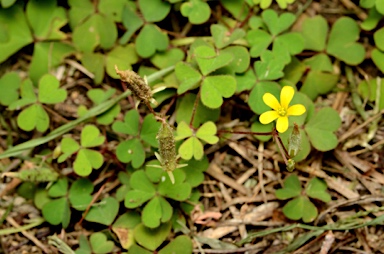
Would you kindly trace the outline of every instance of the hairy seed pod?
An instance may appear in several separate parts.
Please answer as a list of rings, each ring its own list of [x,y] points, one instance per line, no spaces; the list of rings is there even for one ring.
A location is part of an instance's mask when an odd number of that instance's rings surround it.
[[[147,104],[151,103],[152,97],[152,93],[150,88],[146,81],[146,80],[139,76],[136,72],[129,70],[122,71],[118,70],[117,66],[115,64],[115,68],[116,72],[120,77],[122,81],[126,82],[128,89],[130,89],[134,95]]]
[[[23,170],[19,172],[7,172],[2,174],[2,177],[11,177],[18,178],[22,181],[27,182],[31,182],[35,183],[42,182],[53,182],[57,180],[59,176],[57,172],[52,169],[43,167],[44,168],[37,168],[25,170]]]

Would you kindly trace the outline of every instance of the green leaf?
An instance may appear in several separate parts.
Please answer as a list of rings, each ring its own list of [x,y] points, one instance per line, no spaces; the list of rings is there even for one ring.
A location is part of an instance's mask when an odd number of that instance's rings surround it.
[[[97,116],[97,123],[101,124],[102,125],[110,125],[118,115],[120,112],[121,108],[119,104],[115,104],[114,106],[105,112]]]
[[[341,125],[341,120],[339,115],[337,111],[332,108],[328,107],[324,107],[317,112],[308,122],[305,127],[305,129],[312,144],[317,150],[322,151],[328,151],[333,149],[337,146],[338,142],[337,136],[333,132],[337,130]]]
[[[119,70],[130,70],[132,69],[132,65],[138,62],[138,56],[136,52],[134,44],[133,45],[132,43],[124,46],[117,46],[112,49],[108,54],[106,58],[106,70],[109,76],[113,78],[118,79],[120,78],[116,72],[115,68],[115,64],[117,66]]]
[[[48,0],[43,2],[36,0],[32,0],[28,2],[26,9],[26,14],[32,29],[37,40],[44,40],[42,39],[51,40],[63,40],[68,36],[63,32],[59,29],[64,26],[67,22],[66,10],[62,7],[58,7],[56,0]]]
[[[225,9],[229,11],[235,19],[242,21],[244,21],[247,17],[248,14],[250,10],[248,5],[247,5],[245,1],[241,1],[225,0],[220,0],[221,4],[223,5]]]
[[[134,190],[128,192],[125,199],[125,206],[128,208],[134,208],[139,206],[147,201],[155,195],[156,191],[155,187],[149,179],[146,174],[143,170],[138,170],[140,171],[136,171],[131,175],[130,184],[131,186]]]
[[[103,156],[97,151],[92,150],[88,149],[80,149],[75,160],[73,164],[74,171],[79,175],[81,176],[85,176],[89,175],[92,171],[92,168],[97,169],[101,167],[103,163]]]
[[[307,197],[303,196],[300,196],[288,202],[283,208],[283,212],[286,217],[293,220],[298,220],[302,218],[305,223],[307,223],[311,222],[317,217],[318,213],[317,209],[314,205]]]
[[[79,238],[79,247],[75,252],[75,254],[91,254],[92,252],[91,247],[85,235],[80,235]]]
[[[303,36],[299,33],[295,32],[291,32],[280,35],[276,38],[274,42],[274,48],[277,45],[281,44],[286,51],[290,53],[288,54],[295,55],[301,53],[304,49],[304,40]]]
[[[160,0],[140,0],[138,1],[141,12],[144,18],[147,22],[157,22],[163,20],[168,14],[171,8],[171,6],[168,2]]]
[[[112,225],[112,229],[114,233],[118,236],[121,246],[125,249],[127,249],[131,247],[134,243],[133,229],[141,222],[140,214],[134,211],[130,211],[125,213],[118,217],[114,224]]]
[[[200,69],[202,74],[206,76],[207,75],[216,70],[220,68],[228,65],[233,59],[233,55],[229,53],[222,52],[218,55],[216,55],[216,53],[212,47],[204,46],[200,46],[195,49],[196,59],[198,65]]]
[[[249,53],[250,51],[250,56],[255,58],[260,56],[268,47],[272,42],[273,41],[273,37],[265,31],[260,29],[256,29],[258,30],[251,30],[247,32],[246,38],[251,47]]]
[[[122,20],[122,11],[125,5],[126,5],[126,1],[124,0],[100,0],[98,6],[99,11],[104,14],[108,15],[113,18],[114,21],[117,22],[121,22]]]
[[[211,14],[211,10],[209,5],[205,2],[201,0],[191,0],[183,3],[180,8],[181,13],[184,17],[188,17],[189,21],[193,24],[202,24],[206,22],[209,18]]]
[[[176,135],[175,140],[181,140],[192,136],[193,134],[193,132],[188,124],[184,122],[180,122],[177,127],[177,137]]]
[[[206,107],[213,108],[217,108],[221,106],[223,102],[223,98],[229,98],[235,93],[236,89],[236,81],[233,76],[225,75],[219,76],[212,76],[206,77],[203,81],[201,88],[201,100]]]
[[[379,110],[380,110],[384,109],[384,84],[383,79],[381,79],[377,77],[376,79],[372,79],[368,80],[368,84],[365,80],[360,83],[358,87],[359,92],[362,96],[363,98],[375,103]],[[377,88],[379,87],[380,89]]]
[[[47,203],[43,206],[42,211],[43,216],[49,223],[53,225],[57,225],[62,224],[62,228],[66,228],[69,224],[71,216],[71,212],[68,201],[65,197],[61,197],[63,198],[56,199]]]
[[[190,160],[193,156],[196,160],[200,160],[203,157],[204,153],[203,145],[202,144],[197,137],[190,137],[180,145],[179,150],[178,150],[181,157],[182,158],[186,160]]]
[[[61,141],[61,149],[63,154],[58,158],[58,162],[61,163],[74,153],[80,148],[79,144],[73,139],[69,137],[64,137]]]
[[[19,94],[18,90],[21,84],[21,79],[18,73],[14,72],[9,72],[5,74],[0,78],[0,91],[2,91],[0,94],[0,104],[5,105],[3,106],[8,106],[19,98]]]
[[[78,49],[83,52],[93,52],[96,47],[99,46],[104,49],[108,49],[114,46],[114,44],[117,38],[117,29],[112,17],[98,13],[95,13],[83,23],[76,26],[73,31],[72,38],[73,42]]]
[[[217,130],[216,126],[212,121],[211,123],[210,121],[205,123],[197,130],[196,135],[196,137],[210,144],[214,144],[218,142],[219,140],[220,139],[216,136]]]
[[[281,189],[276,190],[276,192],[275,194],[278,199],[284,200],[292,198],[297,196],[301,194],[302,189],[301,187],[301,183],[297,175],[289,175],[284,181],[284,187]]]
[[[148,203],[144,208],[142,214],[142,220],[144,225],[150,228],[156,228],[160,225],[161,221],[162,223],[166,222],[170,220],[172,216],[173,210],[172,206],[162,197],[158,196],[156,197],[155,197],[150,201]]]
[[[181,94],[189,90],[193,89],[197,87],[202,78],[201,74],[194,68],[188,64],[183,62],[181,62],[176,64],[175,69],[175,74],[178,79],[181,83],[179,84],[178,91],[177,89],[178,94]]]
[[[375,8],[370,8],[368,12],[368,16],[360,25],[363,30],[370,31],[377,27],[377,26],[379,22],[383,16],[383,14],[379,13],[377,9]]]
[[[122,142],[117,146],[116,151],[117,158],[123,163],[127,163],[132,161],[132,165],[134,168],[138,168],[142,166],[145,160],[145,151],[143,146],[139,139],[134,138],[134,139],[127,140]]]
[[[53,184],[52,185],[49,189],[48,194],[51,197],[61,197],[67,194],[68,186],[68,179],[66,178],[61,178]]]
[[[284,64],[280,59],[275,56],[277,55],[268,50],[267,50],[263,52],[261,57],[261,61],[257,61],[254,63],[254,67],[257,79],[260,81],[263,80],[275,80],[280,78],[284,76],[283,70],[284,68]]]
[[[44,74],[46,75],[42,76],[39,82],[39,100],[41,103],[50,104],[54,104],[59,103],[65,101],[67,94],[66,90],[64,89],[59,88],[60,84],[56,77],[50,74]]]
[[[17,0],[2,0],[1,2],[1,6],[4,8],[8,8],[12,6],[16,1]]]
[[[221,49],[229,45],[233,42],[244,37],[245,36],[245,32],[243,29],[237,28],[230,32],[228,30],[226,27],[220,24],[212,24],[210,28],[213,39],[217,48]]]
[[[327,73],[320,71],[315,71],[315,70],[308,73],[303,85],[299,91],[303,93],[313,100],[317,98],[319,95],[328,93],[334,88],[337,83],[340,77],[336,74],[331,73]]]
[[[163,51],[167,49],[169,43],[169,39],[166,33],[162,32],[159,27],[153,24],[146,24],[136,38],[135,44],[136,46],[136,50],[139,56],[143,58],[148,58],[155,54],[157,50],[158,51]]]
[[[158,254],[171,254],[175,253],[184,254],[192,254],[193,250],[193,247],[191,239],[187,236],[185,235],[181,235],[177,237],[167,245],[158,252]]]
[[[234,60],[227,67],[237,73],[241,73],[246,71],[249,67],[250,63],[250,56],[248,51],[245,47],[241,46],[230,46],[226,48],[221,52],[228,53],[234,56]]]
[[[102,199],[99,204],[93,205],[85,217],[86,221],[94,222],[109,226],[114,221],[119,210],[119,203],[115,198],[111,197],[105,197],[107,198]]]
[[[171,223],[163,223],[165,224],[161,224],[158,228],[153,229],[145,227],[143,224],[139,224],[134,230],[134,236],[137,243],[152,251],[156,249],[165,241],[171,230]]]
[[[111,253],[114,247],[114,245],[113,241],[108,241],[106,235],[100,232],[95,232],[97,233],[93,233],[90,237],[90,242],[92,249],[92,253],[98,254]]]
[[[327,47],[327,51],[330,55],[334,56],[339,59],[350,65],[356,65],[360,63],[364,60],[365,54],[364,46],[356,42],[359,38],[360,29],[356,21],[351,18],[347,17],[342,17],[336,21],[333,26],[330,33]]]
[[[96,126],[92,125],[86,125],[83,129],[81,133],[81,137],[80,141],[82,147],[86,147],[86,148],[99,146],[100,145],[104,143],[105,139],[105,137],[100,135],[100,131],[99,130]]]
[[[269,124],[262,124],[258,121],[257,121],[252,124],[251,129],[252,132],[257,132],[264,133],[270,132],[273,130],[274,124],[273,122]],[[265,142],[271,139],[272,136],[270,135],[253,135],[259,140]]]
[[[384,52],[379,51],[378,49],[374,49],[371,54],[371,57],[373,61],[377,67],[381,72],[384,72]]]
[[[159,52],[152,57],[151,56],[151,61],[157,68],[162,69],[171,66],[175,65],[183,60],[185,56],[184,52],[179,48],[173,48],[163,52]]]
[[[104,55],[100,53],[87,52],[82,55],[81,60],[82,64],[86,69],[94,74],[94,82],[99,85],[102,81],[104,77],[104,68],[105,62],[104,64],[105,59]]]
[[[302,161],[307,158],[311,150],[311,145],[308,137],[306,133],[303,129],[300,128],[301,142],[300,149],[297,155],[293,158],[295,161],[296,162]],[[280,134],[281,139],[283,140],[283,143],[285,147],[288,147],[288,144],[289,136],[292,132],[293,126],[290,126],[286,132]]]
[[[135,32],[145,23],[142,19],[131,5],[125,5],[122,11],[122,22],[124,26],[126,29],[126,31],[122,37],[121,37],[119,42],[123,45],[127,43]]]
[[[124,122],[118,121],[114,122],[112,126],[113,131],[125,134],[134,136],[138,135],[139,131],[139,114],[137,110],[131,110],[126,113],[124,118]]]
[[[91,203],[93,198],[91,194],[93,192],[94,188],[93,183],[89,180],[85,178],[80,178],[73,183],[70,188],[69,191],[68,197],[72,207],[77,210],[80,211],[85,211],[87,208]]]
[[[323,51],[325,48],[328,31],[328,26],[327,22],[325,18],[319,15],[318,15],[311,18],[307,18],[303,21],[302,28],[302,34],[304,38],[305,44],[304,48],[310,50],[319,51]]]
[[[182,169],[178,168],[173,171],[174,179],[175,177],[175,181],[173,184],[168,177],[162,178],[158,186],[158,193],[165,197],[166,197],[179,201],[183,201],[187,199],[190,195],[191,193],[191,187],[189,183],[185,182],[186,176],[186,175]],[[167,176],[165,172],[163,172],[163,176]]]
[[[275,36],[288,29],[295,22],[296,18],[297,17],[293,14],[288,12],[284,13],[278,17],[277,13],[273,10],[272,9],[268,9],[268,10],[263,11],[262,16],[263,21],[265,22],[268,28],[268,29],[271,33],[271,35]]]
[[[33,38],[26,17],[25,17],[22,4],[16,4],[11,7],[6,9],[0,9],[0,63],[4,62],[7,59],[14,54],[19,50],[25,46],[33,42]]]
[[[40,104],[34,104],[25,109],[18,115],[17,119],[17,123],[20,128],[25,131],[31,131],[36,128],[37,130],[41,132],[45,132],[48,128],[49,124],[49,116]]]
[[[34,49],[31,64],[30,62],[29,71],[30,77],[35,84],[37,84],[40,78],[46,73],[50,73],[52,69],[63,63],[63,59],[75,51],[71,45],[60,42],[50,42],[36,42],[34,45]]]
[[[140,135],[141,140],[145,141],[147,143],[153,147],[156,148],[158,147],[158,142],[156,138],[158,132],[161,125],[155,118],[152,114],[150,114],[145,117],[142,124]]]
[[[149,251],[142,247],[136,244],[134,244],[129,248],[129,252],[137,254],[153,254],[153,252]]]
[[[376,46],[379,50],[384,51],[384,27],[378,30],[374,33],[374,41]]]
[[[306,189],[306,193],[309,197],[313,198],[318,199],[324,202],[328,202],[331,201],[331,196],[326,192],[327,186],[327,184],[323,181],[321,179],[314,177],[316,178],[314,178],[310,180]]]
[[[204,176],[203,172],[208,169],[209,165],[208,159],[205,155],[201,160],[196,160],[194,159],[188,160],[187,164],[188,165],[180,169],[185,172],[186,178],[185,176],[185,181],[191,185],[191,187],[196,187],[201,184],[204,180]],[[181,161],[180,164],[183,164],[184,161]]]

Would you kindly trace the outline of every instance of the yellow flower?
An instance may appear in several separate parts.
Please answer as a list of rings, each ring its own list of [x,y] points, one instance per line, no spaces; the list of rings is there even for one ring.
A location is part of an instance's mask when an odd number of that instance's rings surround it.
[[[288,128],[289,122],[287,117],[292,115],[296,116],[301,115],[306,111],[305,107],[301,104],[296,104],[289,107],[289,103],[290,103],[294,95],[294,89],[289,86],[284,86],[281,91],[280,96],[280,104],[275,96],[269,93],[265,93],[263,96],[263,100],[265,104],[273,109],[272,111],[268,111],[261,114],[259,119],[262,124],[268,124],[277,119],[276,130],[281,133],[285,132]]]

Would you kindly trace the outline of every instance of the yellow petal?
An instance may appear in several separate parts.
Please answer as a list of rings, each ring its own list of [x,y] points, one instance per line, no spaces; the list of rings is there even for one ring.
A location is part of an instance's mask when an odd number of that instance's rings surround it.
[[[288,106],[292,99],[294,95],[294,89],[292,87],[288,86],[284,86],[281,91],[280,96],[280,102],[282,107],[286,109],[288,108]]]
[[[268,124],[275,120],[279,117],[278,113],[275,111],[267,111],[260,115],[259,120],[262,124]]]
[[[275,110],[278,110],[280,108],[280,104],[276,98],[275,96],[270,93],[265,93],[263,96],[263,100],[265,104]]]
[[[285,132],[288,128],[289,123],[288,121],[288,117],[280,117],[277,119],[277,123],[276,127],[277,131],[281,133]]]
[[[290,115],[294,115],[296,116],[304,114],[306,112],[306,108],[301,104],[297,104],[290,106],[287,111],[287,113],[288,117]]]

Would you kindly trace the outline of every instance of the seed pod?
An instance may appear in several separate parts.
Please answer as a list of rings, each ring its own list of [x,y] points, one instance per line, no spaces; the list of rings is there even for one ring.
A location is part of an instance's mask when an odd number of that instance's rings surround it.
[[[164,171],[166,171],[169,175],[171,179],[172,183],[174,183],[174,180],[172,172],[177,168],[177,157],[175,145],[175,141],[172,128],[171,127],[166,121],[162,121],[157,137],[159,145],[159,151],[160,155],[157,157],[161,157],[159,158],[158,158]]]
[[[117,66],[115,64],[115,68],[116,72],[120,77],[122,81],[126,82],[128,89],[130,89],[135,96],[148,105],[151,102],[152,98],[152,93],[150,88],[146,81],[146,80],[139,76],[136,72],[129,70],[122,71],[118,70]]]
[[[291,158],[296,156],[300,150],[301,148],[301,136],[299,128],[297,124],[295,122],[292,132],[288,141],[288,153]]]
[[[59,174],[55,171],[49,168],[42,167],[44,168],[37,168],[25,170],[21,170],[20,172],[7,172],[2,174],[2,177],[6,176],[9,177],[19,178],[22,181],[38,183],[39,182],[53,182],[57,180],[59,176]]]

